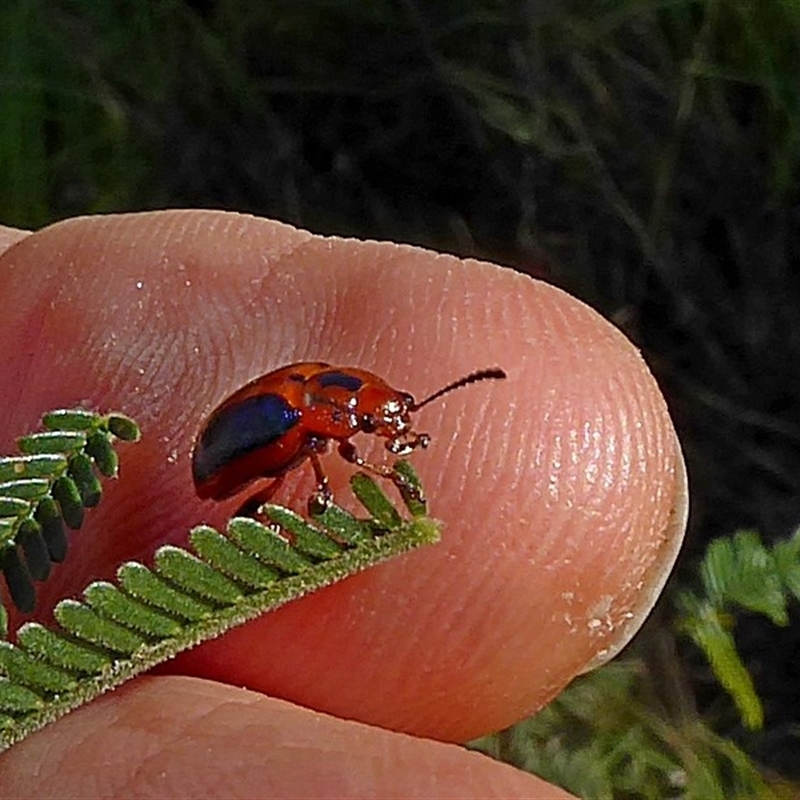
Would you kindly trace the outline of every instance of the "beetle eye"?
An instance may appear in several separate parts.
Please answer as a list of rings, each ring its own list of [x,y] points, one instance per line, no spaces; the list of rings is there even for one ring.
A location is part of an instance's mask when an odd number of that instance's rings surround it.
[[[376,422],[375,417],[371,414],[363,414],[361,417],[360,427],[362,432],[367,433],[374,433],[376,429]]]

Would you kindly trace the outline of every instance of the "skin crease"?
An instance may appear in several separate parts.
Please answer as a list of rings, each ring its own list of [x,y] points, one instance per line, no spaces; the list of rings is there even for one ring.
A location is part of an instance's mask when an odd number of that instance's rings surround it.
[[[226,395],[256,376],[292,361],[317,359],[374,370],[394,386],[420,397],[475,369],[501,365],[510,378],[467,386],[419,412],[416,425],[434,437],[429,450],[413,455],[436,516],[445,522],[444,540],[303,599],[176,659],[160,676],[143,679],[63,719],[0,756],[0,797],[77,797],[246,797],[337,796],[565,797],[529,775],[447,745],[502,728],[544,705],[578,673],[615,653],[631,637],[654,601],[674,560],[685,527],[686,489],[679,448],[659,389],[632,344],[598,315],[561,291],[508,270],[405,246],[316,237],[277,223],[239,215],[196,211],[72,219],[27,236],[7,229],[0,240],[10,246],[0,258],[2,392],[0,447],[12,453],[14,436],[36,427],[42,411],[78,404],[125,410],[142,425],[144,440],[121,450],[122,482],[108,484],[103,503],[71,538],[69,556],[39,593],[44,608],[95,578],[108,578],[123,559],[145,559],[162,542],[184,543],[186,530],[202,521],[221,526],[243,499],[203,503],[195,497],[188,465],[193,439],[204,418]],[[313,484],[310,468],[292,472],[277,501],[302,509]],[[324,460],[337,501],[346,501],[349,467],[333,454]],[[379,444],[361,436],[355,444],[375,461],[386,458]]]

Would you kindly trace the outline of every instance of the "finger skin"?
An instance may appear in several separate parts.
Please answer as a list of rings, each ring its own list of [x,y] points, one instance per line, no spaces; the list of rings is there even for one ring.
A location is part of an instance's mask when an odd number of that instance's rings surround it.
[[[0,764],[0,796],[7,798],[132,798],[162,800],[173,798],[384,798],[530,798],[558,800],[572,796],[534,777],[460,748],[345,721],[243,690],[199,679],[176,678],[146,678],[82,709],[20,744]]]
[[[0,254],[9,247],[29,235],[28,231],[0,226]]]
[[[204,520],[221,525],[241,500],[202,504],[194,495],[189,469],[191,444],[205,415],[225,396],[253,377],[294,360],[321,360],[371,369],[396,386],[419,396],[477,368],[501,365],[510,378],[467,387],[418,412],[418,427],[433,434],[432,447],[414,457],[436,515],[446,523],[443,543],[388,563],[293,604],[180,658],[170,669],[244,686],[336,715],[440,740],[461,741],[505,726],[546,703],[581,670],[618,649],[639,626],[673,562],[686,519],[680,453],[663,399],[638,353],[617,330],[584,305],[550,286],[504,269],[404,246],[320,238],[267,220],[212,212],[164,212],[73,220],[53,226],[14,244],[0,260],[0,285],[7,309],[0,324],[4,381],[0,436],[5,449],[47,409],[76,404],[121,408],[142,423],[144,442],[123,451],[123,478],[72,541],[69,558],[41,593],[45,604],[99,577],[108,577],[121,559],[147,558],[158,543],[184,543],[187,528]],[[308,469],[294,471],[280,500],[301,509],[313,483]],[[325,461],[337,499],[345,499],[348,466],[333,455]],[[382,458],[366,439],[365,454]]]

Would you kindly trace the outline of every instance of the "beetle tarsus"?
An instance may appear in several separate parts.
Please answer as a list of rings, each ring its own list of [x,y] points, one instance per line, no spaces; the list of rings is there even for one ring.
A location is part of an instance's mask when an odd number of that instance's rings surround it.
[[[354,445],[348,441],[341,441],[338,446],[338,451],[343,459],[352,464],[381,477],[393,480],[394,469],[385,465],[378,465],[368,462],[359,455]]]

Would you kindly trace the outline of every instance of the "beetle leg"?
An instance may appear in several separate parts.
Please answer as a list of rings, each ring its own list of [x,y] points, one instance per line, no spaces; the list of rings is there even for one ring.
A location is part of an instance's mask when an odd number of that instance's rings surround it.
[[[356,448],[351,442],[346,440],[340,442],[338,446],[338,452],[346,461],[384,478],[392,481],[401,493],[409,493],[419,500],[423,499],[418,490],[407,482],[405,478],[391,467],[384,465],[378,465],[368,462],[358,455]],[[423,445],[422,437],[429,439],[424,433],[416,446],[427,447],[427,440]]]
[[[243,503],[236,513],[237,516],[256,518],[260,517],[258,512],[261,506],[271,500],[284,481],[285,475],[280,475],[265,487],[254,494]]]
[[[386,479],[393,479],[394,472],[391,468],[384,465],[376,465],[368,462],[358,455],[356,448],[351,442],[346,440],[340,442],[338,446],[338,451],[342,458],[348,462],[364,469]]]
[[[315,475],[317,483],[317,491],[308,499],[308,511],[310,516],[322,512],[331,504],[333,497],[329,485],[328,479],[323,469],[316,450],[310,450],[309,455]]]

